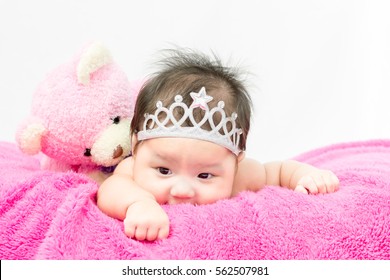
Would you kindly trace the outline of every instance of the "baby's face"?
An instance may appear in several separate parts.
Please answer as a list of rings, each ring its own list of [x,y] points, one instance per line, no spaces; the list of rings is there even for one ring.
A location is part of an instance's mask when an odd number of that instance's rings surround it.
[[[154,195],[157,201],[161,204],[176,204],[180,203],[203,204],[212,203],[231,196],[236,169],[237,160],[235,155],[225,148],[213,143],[201,140],[182,138],[156,138],[141,142],[134,157],[134,167],[133,174],[135,182],[141,187]]]

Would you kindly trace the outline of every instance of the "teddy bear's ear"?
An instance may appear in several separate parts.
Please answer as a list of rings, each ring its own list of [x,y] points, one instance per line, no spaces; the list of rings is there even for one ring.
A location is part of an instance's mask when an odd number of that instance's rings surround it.
[[[77,77],[79,82],[85,85],[88,85],[90,81],[90,75],[94,72],[99,69],[103,66],[108,64],[112,62],[112,58],[110,53],[102,44],[98,42],[94,42],[85,49],[80,58],[79,62],[77,66]]]
[[[21,151],[27,154],[31,155],[36,154],[41,151],[41,145],[42,137],[46,134],[46,129],[42,123],[38,121],[34,120],[24,124],[20,126],[16,134],[16,141]]]

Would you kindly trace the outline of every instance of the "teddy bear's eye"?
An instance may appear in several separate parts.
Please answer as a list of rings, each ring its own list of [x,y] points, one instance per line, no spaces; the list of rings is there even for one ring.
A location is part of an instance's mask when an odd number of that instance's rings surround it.
[[[84,156],[89,157],[91,156],[91,149],[87,148],[86,150],[85,148]]]
[[[118,124],[120,121],[120,116],[116,116],[115,118],[112,118],[112,120],[114,124]]]

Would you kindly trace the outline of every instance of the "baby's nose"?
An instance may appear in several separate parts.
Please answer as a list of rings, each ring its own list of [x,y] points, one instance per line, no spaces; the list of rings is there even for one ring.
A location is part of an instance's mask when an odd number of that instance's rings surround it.
[[[190,183],[183,180],[181,180],[172,186],[170,193],[173,197],[185,199],[183,198],[192,198],[195,194],[195,192],[191,184]]]

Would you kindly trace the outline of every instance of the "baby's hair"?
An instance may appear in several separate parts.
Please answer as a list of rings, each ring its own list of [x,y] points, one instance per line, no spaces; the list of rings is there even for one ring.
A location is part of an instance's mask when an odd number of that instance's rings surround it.
[[[215,107],[220,100],[224,101],[226,115],[230,116],[233,112],[237,112],[236,127],[242,129],[242,133],[239,148],[244,151],[246,147],[246,142],[250,126],[250,122],[252,110],[252,104],[251,99],[243,82],[240,78],[241,72],[236,68],[223,66],[221,60],[214,54],[210,57],[202,53],[189,49],[169,49],[162,52],[164,56],[158,63],[161,67],[159,71],[153,74],[146,82],[141,89],[135,105],[134,115],[131,124],[131,132],[136,134],[142,128],[145,118],[145,113],[154,113],[157,101],[162,101],[163,106],[167,107],[174,101],[174,97],[179,94],[183,96],[183,102],[190,106],[193,100],[190,96],[190,92],[198,92],[202,87],[206,88],[207,94],[213,97],[212,101],[208,103],[210,108]],[[203,112],[199,108],[195,116],[198,122],[203,116]],[[179,120],[182,113],[179,111],[175,113]],[[201,128],[211,130],[207,126]]]

